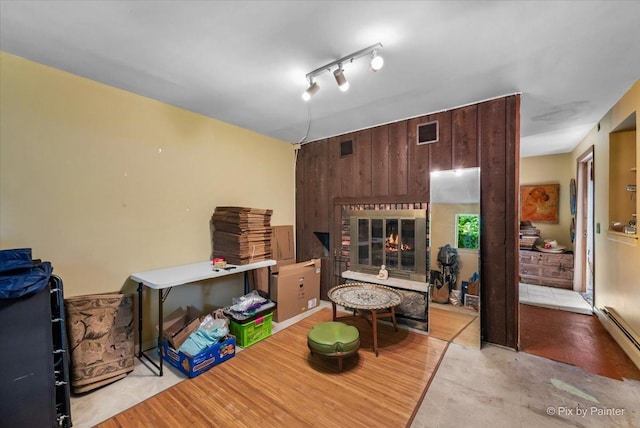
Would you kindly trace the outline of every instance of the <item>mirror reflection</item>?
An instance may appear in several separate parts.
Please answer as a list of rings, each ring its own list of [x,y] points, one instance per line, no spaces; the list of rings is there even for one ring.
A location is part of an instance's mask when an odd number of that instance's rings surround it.
[[[480,317],[480,168],[470,168],[458,170],[432,172],[430,180],[430,209],[429,230],[430,238],[429,261],[429,289],[430,293],[429,316],[430,333],[469,347],[481,348]]]

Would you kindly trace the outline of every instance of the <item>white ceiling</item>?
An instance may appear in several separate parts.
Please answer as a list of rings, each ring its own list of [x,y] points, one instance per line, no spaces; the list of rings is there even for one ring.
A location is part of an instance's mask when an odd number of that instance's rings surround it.
[[[0,50],[293,143],[313,140],[521,92],[521,156],[569,152],[640,77],[640,2],[634,1],[445,1],[0,1]],[[352,87],[346,94],[339,91],[329,72],[316,79],[321,88],[308,104],[301,100],[308,72],[379,41],[386,66],[377,73],[369,72],[366,57],[355,61],[344,71]]]

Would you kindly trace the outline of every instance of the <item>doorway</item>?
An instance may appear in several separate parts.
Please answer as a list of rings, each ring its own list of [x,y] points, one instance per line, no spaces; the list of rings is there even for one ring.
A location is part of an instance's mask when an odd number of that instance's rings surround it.
[[[575,159],[575,170],[568,186],[571,207],[570,211],[571,241],[573,245],[573,277],[567,284],[567,289],[558,290],[554,287],[544,287],[544,292],[536,287],[526,293],[527,284],[520,284],[520,349],[525,352],[576,365],[581,361],[580,355],[588,349],[588,353],[602,358],[602,352],[595,348],[596,338],[585,335],[585,331],[575,328],[580,323],[599,325],[599,321],[593,315],[593,311],[596,288],[594,278],[594,246],[596,226],[594,219],[594,148],[590,147]],[[548,290],[551,295],[549,299],[544,299]],[[567,302],[570,294],[571,302]],[[576,348],[582,351],[576,353]]]
[[[593,308],[595,300],[595,292],[594,233],[598,227],[594,223],[594,189],[595,184],[593,146],[577,158],[577,172],[576,211],[574,219],[575,223],[575,251],[574,290],[579,292]]]

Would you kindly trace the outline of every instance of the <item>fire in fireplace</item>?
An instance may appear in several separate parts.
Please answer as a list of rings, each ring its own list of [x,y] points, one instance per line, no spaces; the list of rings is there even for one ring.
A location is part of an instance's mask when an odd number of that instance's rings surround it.
[[[426,248],[428,239],[426,226],[427,214],[426,210],[356,210],[349,213],[350,223],[350,269],[357,272],[376,274],[384,264],[391,277],[426,282],[427,268]]]

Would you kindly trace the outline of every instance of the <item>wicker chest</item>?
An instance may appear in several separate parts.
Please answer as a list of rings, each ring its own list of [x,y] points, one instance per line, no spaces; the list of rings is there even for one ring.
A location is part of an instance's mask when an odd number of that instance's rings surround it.
[[[529,284],[534,284],[566,289],[573,289],[573,277],[574,257],[573,253],[569,252],[557,254],[553,253],[547,253],[531,250],[523,250],[521,249],[519,253],[519,267],[520,281]]]

